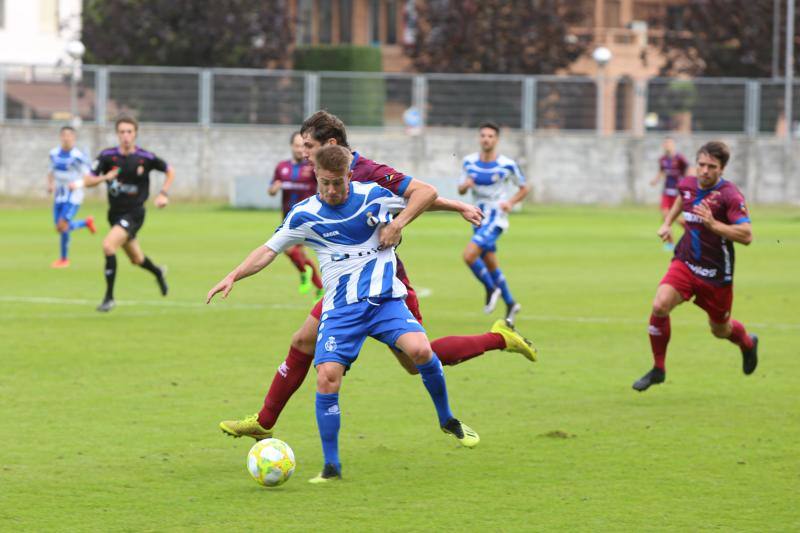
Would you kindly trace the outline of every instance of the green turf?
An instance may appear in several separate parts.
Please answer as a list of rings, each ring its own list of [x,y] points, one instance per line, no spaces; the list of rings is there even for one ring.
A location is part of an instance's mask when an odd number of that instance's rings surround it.
[[[296,294],[298,276],[284,258],[267,271],[238,284],[228,300],[201,306],[206,290],[269,236],[279,219],[276,213],[232,211],[209,205],[174,205],[161,213],[151,208],[139,241],[155,262],[169,265],[170,296],[162,300],[150,274],[120,259],[117,281],[118,308],[106,316],[93,311],[103,292],[101,235],[74,234],[71,269],[50,270],[58,248],[45,205],[4,203],[0,219],[0,530],[183,531],[293,530],[621,530],[800,530],[800,351],[800,215],[796,209],[754,208],[755,243],[738,249],[734,315],[761,336],[761,364],[753,376],[743,377],[738,348],[710,336],[703,313],[688,303],[674,312],[666,384],[639,395],[629,385],[650,367],[647,321],[652,295],[669,259],[654,236],[659,220],[653,209],[534,207],[512,219],[510,232],[499,242],[503,269],[524,309],[517,324],[540,348],[540,363],[532,364],[517,355],[497,352],[446,370],[453,409],[483,437],[478,449],[463,450],[437,429],[434,411],[418,377],[406,375],[384,348],[369,340],[342,388],[344,483],[314,487],[305,481],[320,471],[321,453],[313,411],[314,378],[312,374],[283,413],[276,435],[292,445],[299,463],[293,479],[277,490],[261,489],[248,475],[244,462],[251,442],[223,437],[217,421],[255,412],[297,326],[310,308],[310,298]],[[482,291],[460,259],[470,228],[452,214],[426,215],[407,230],[401,252],[415,286],[431,290],[421,303],[430,337],[483,332],[492,321],[481,313]],[[104,219],[103,205],[93,203],[82,210]]]

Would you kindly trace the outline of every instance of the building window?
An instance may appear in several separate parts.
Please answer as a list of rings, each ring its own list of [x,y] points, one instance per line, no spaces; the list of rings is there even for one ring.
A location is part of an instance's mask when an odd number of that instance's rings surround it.
[[[297,20],[296,44],[312,44],[312,0],[298,0],[297,5],[297,12],[296,14]]]
[[[318,42],[321,44],[330,44],[332,41],[332,0],[318,0],[318,19]]]
[[[668,30],[680,31],[684,30],[684,26],[683,15],[685,6],[679,5],[669,6],[667,8],[666,25]]]
[[[397,44],[397,10],[398,8],[396,0],[388,0],[386,3],[386,37],[385,44]]]
[[[339,43],[352,43],[352,0],[339,0]]]
[[[370,28],[370,44],[380,44],[381,41],[380,36],[380,0],[370,0],[370,14],[369,18]]]

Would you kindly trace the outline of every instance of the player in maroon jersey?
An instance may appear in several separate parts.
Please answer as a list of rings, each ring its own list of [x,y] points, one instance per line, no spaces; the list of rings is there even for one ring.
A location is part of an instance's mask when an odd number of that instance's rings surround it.
[[[244,419],[222,421],[219,426],[225,433],[235,437],[248,436],[258,440],[271,437],[272,429],[285,405],[302,383],[312,364],[322,307],[319,301],[298,331],[294,333],[286,360],[278,368],[260,412]],[[474,225],[480,224],[483,215],[477,207],[462,202],[437,197],[436,189],[388,166],[370,160],[353,151],[352,174],[351,180],[376,183],[407,199],[407,207],[381,229],[380,240],[382,246],[396,246],[400,240],[402,228],[425,210],[445,210],[459,212],[465,220]],[[501,319],[492,326],[491,331],[480,335],[443,337],[432,341],[431,345],[443,365],[454,365],[493,350],[504,350],[521,354],[531,361],[535,360],[536,352],[527,340]],[[335,144],[349,148],[344,124],[336,116],[320,110],[305,121],[301,129],[307,157],[313,162],[316,151],[324,145]],[[406,304],[417,320],[422,321],[417,296],[409,281],[402,262],[397,258],[397,276],[406,286],[408,293]],[[411,375],[418,372],[412,361],[404,353],[393,350],[399,362]]]
[[[750,220],[744,197],[734,184],[721,177],[730,156],[729,148],[723,142],[709,142],[701,147],[697,155],[697,177],[686,177],[678,183],[679,194],[657,234],[666,242],[671,230],[671,224],[682,210],[687,229],[676,247],[674,257],[657,290],[650,319],[649,332],[654,361],[654,368],[633,384],[633,388],[640,392],[665,380],[665,362],[667,346],[670,338],[670,312],[677,306],[695,296],[694,303],[707,312],[712,333],[717,337],[728,340],[740,347],[743,363],[743,371],[746,375],[753,374],[758,362],[757,354],[758,336],[748,334],[741,323],[730,318],[733,299],[734,242],[749,245],[753,239]]]
[[[317,193],[317,184],[313,164],[304,157],[302,137],[299,132],[294,132],[290,139],[292,159],[279,162],[275,169],[268,191],[269,196],[273,196],[282,190],[282,210],[284,219],[294,205]],[[317,266],[305,253],[302,245],[296,245],[285,252],[300,273],[301,279],[299,291],[302,295],[310,292],[312,284],[316,289],[316,298],[322,297],[322,283]]]
[[[669,212],[678,194],[678,182],[686,176],[690,169],[689,164],[683,155],[676,151],[675,143],[672,138],[666,137],[663,143],[664,154],[659,158],[659,169],[657,174],[650,183],[653,186],[657,185],[660,181],[664,180],[664,185],[661,198],[660,209],[664,219]],[[671,233],[665,243],[665,249],[672,250],[673,246]]]

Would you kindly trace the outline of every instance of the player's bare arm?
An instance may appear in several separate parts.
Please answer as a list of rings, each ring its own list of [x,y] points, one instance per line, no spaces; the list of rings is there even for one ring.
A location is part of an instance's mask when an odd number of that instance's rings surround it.
[[[282,186],[282,181],[280,180],[276,180],[271,183],[269,188],[268,189],[268,193],[270,196],[274,196],[281,190]]]
[[[163,184],[161,189],[155,199],[154,203],[158,208],[162,208],[167,206],[169,202],[168,195],[168,191],[175,177],[175,173],[173,167],[169,166],[166,172],[166,178]]]
[[[484,217],[484,213],[476,206],[461,201],[438,197],[429,209],[431,211],[445,211],[458,212],[469,223],[476,226],[480,225]]]
[[[679,194],[666,216],[663,223],[657,232],[657,234],[662,241],[667,242],[671,236],[671,227],[674,221],[675,221],[682,211],[683,205],[682,197]]]
[[[412,179],[405,191],[404,196],[407,200],[407,205],[391,222],[380,229],[379,237],[380,247],[385,248],[398,245],[400,241],[402,229],[426,210],[434,203],[438,196],[436,189],[431,185],[416,179]]]
[[[693,212],[701,219],[705,227],[706,227],[716,234],[729,240],[735,242],[745,245],[749,245],[753,239],[751,223],[747,222],[739,224],[726,224],[714,218],[711,210],[705,202],[702,202],[693,208]]]
[[[94,187],[106,181],[112,181],[119,173],[119,168],[114,168],[103,175],[96,175],[88,174],[84,176],[82,181],[76,181],[69,184],[70,190],[74,190],[82,186],[89,187]]]
[[[460,195],[466,194],[469,190],[473,188],[475,184],[473,179],[469,177],[466,177],[463,182],[458,184],[458,191]]]
[[[219,282],[208,292],[206,303],[210,303],[211,299],[218,293],[222,292],[222,298],[226,298],[231,291],[235,282],[246,277],[256,274],[268,266],[278,254],[267,246],[262,245],[251,252],[244,261]]]
[[[657,185],[659,182],[665,179],[665,173],[663,170],[659,170],[659,171],[655,176],[650,182],[650,185],[653,186]]]
[[[54,183],[55,183],[55,179],[53,174],[52,171],[47,174],[46,178],[47,184],[47,190],[48,194],[52,194],[54,192],[55,188]]]
[[[526,184],[520,186],[517,192],[507,201],[500,202],[499,205],[505,212],[510,212],[514,205],[522,201],[527,195],[530,191],[530,186]]]

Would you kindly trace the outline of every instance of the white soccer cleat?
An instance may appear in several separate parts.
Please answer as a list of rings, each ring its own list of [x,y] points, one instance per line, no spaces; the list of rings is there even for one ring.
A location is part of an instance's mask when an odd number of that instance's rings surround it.
[[[484,314],[491,314],[495,309],[498,301],[501,295],[501,288],[495,288],[491,293],[487,293],[487,297],[486,302],[484,309]]]

